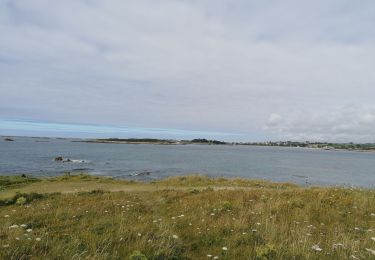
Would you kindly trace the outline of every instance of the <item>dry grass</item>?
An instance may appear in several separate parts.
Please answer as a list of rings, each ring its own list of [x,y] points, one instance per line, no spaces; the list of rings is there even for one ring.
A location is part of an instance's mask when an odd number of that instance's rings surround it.
[[[328,188],[303,188],[288,184],[278,184],[262,181],[213,179],[197,176],[172,178],[149,184],[94,178],[87,176],[75,176],[36,182],[15,188],[23,193],[30,186],[34,187],[57,183],[69,190],[74,182],[91,187],[82,192],[55,194],[20,194],[0,207],[0,259],[130,259],[141,259],[142,254],[149,259],[212,259],[216,256],[220,259],[370,259],[375,256],[370,250],[375,249],[375,192],[371,190]],[[98,183],[109,190],[114,187],[126,191],[107,192],[91,189],[97,188]],[[1,193],[14,191],[15,187],[8,187]]]

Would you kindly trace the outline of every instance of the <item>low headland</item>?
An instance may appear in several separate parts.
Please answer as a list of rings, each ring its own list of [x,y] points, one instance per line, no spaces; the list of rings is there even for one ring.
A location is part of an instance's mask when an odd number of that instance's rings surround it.
[[[261,180],[213,178],[197,175],[175,177],[149,182],[141,182],[91,176],[86,174],[66,175],[47,178],[36,178],[28,176],[0,176],[0,259],[373,259],[375,254],[375,190],[331,187],[302,187],[288,183],[277,183]]]
[[[216,140],[202,139],[182,140],[166,139],[144,138],[128,138],[124,139],[118,138],[107,138],[105,139],[90,139],[86,140],[74,141],[75,142],[100,143],[127,144],[147,144],[170,145],[186,145],[190,144],[209,145],[232,145],[255,146],[280,147],[308,148],[312,149],[335,150],[341,150],[360,151],[375,152],[375,143],[340,143],[318,142],[311,142],[307,141],[303,142],[293,141],[278,141],[256,142],[228,142]]]

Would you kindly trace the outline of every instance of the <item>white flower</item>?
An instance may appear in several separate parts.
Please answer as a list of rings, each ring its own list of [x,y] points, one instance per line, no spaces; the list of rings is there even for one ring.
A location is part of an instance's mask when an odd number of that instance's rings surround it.
[[[227,251],[229,249],[226,247],[222,247],[222,250]]]
[[[18,228],[19,226],[15,224],[11,226],[9,226],[9,229]]]
[[[141,233],[136,234],[140,237],[141,235]]]
[[[252,229],[252,232],[257,232],[257,230],[256,229]]]
[[[207,257],[210,258],[213,256],[211,254],[207,254]]]
[[[37,237],[39,238],[36,238],[36,241],[41,241],[41,238]]]
[[[9,218],[9,215],[6,215],[3,217],[8,218]]]
[[[8,248],[9,246],[9,244],[5,244],[7,245],[3,245],[3,248]]]
[[[366,251],[372,253],[370,254],[375,255],[375,250],[367,248],[365,248]]]
[[[337,244],[333,244],[333,249],[337,249],[339,247],[343,247],[345,246],[341,243],[335,243]]]
[[[178,236],[176,235],[171,236],[175,239],[178,239]]]
[[[26,231],[30,233],[31,231],[32,233],[32,229],[28,228],[30,229],[26,229]]]
[[[313,244],[312,249],[319,252],[322,251],[322,248],[319,247],[319,245],[314,245]]]
[[[256,225],[260,225],[262,224],[258,222],[257,224],[256,222]]]
[[[213,259],[218,259],[218,256],[214,256]]]
[[[371,240],[375,241],[375,237],[371,237]]]
[[[26,224],[22,224],[20,225],[22,228],[26,228],[28,226]]]

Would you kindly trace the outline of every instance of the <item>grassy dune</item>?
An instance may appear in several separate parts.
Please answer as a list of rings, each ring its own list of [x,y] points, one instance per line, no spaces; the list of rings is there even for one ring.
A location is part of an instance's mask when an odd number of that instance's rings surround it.
[[[340,188],[304,188],[291,184],[252,180],[212,178],[193,176],[171,178],[151,183],[132,182],[78,175],[44,179],[35,179],[24,177],[0,177],[0,259],[222,259],[375,259],[375,190],[367,190]]]

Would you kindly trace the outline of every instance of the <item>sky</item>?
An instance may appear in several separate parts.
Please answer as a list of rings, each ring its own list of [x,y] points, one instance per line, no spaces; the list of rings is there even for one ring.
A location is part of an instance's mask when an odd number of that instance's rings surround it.
[[[181,138],[201,137],[240,141],[293,140],[352,142],[375,142],[375,2],[371,0],[356,1],[338,0],[293,1],[211,0],[89,0],[67,0],[61,1],[39,0],[0,0],[0,134],[68,136],[159,137]]]

